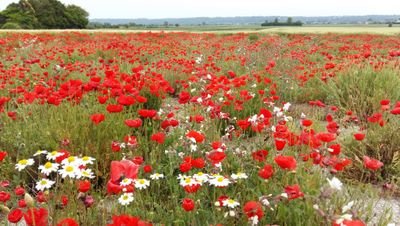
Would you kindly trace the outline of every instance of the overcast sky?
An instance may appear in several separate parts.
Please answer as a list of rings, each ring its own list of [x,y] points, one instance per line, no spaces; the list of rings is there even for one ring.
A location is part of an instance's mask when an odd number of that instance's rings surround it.
[[[400,0],[298,0],[200,0],[97,0],[60,0],[65,4],[75,4],[81,6],[89,12],[91,18],[170,18],[193,17],[214,17],[237,16],[326,16],[386,14],[389,15],[400,14]],[[0,0],[0,10],[2,10],[11,2],[17,2],[17,0]]]

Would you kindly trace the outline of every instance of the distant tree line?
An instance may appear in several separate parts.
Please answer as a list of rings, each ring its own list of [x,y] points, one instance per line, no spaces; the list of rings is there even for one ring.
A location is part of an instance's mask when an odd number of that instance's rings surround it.
[[[89,21],[88,19],[89,13],[80,7],[75,5],[68,5],[66,6],[57,0],[21,0],[17,3],[12,3],[7,6],[5,10],[0,11],[0,28],[5,29],[79,29],[86,28]]]
[[[174,27],[178,27],[181,25],[177,24],[168,24],[168,22],[163,22],[165,23],[161,25],[153,24],[146,25],[142,24],[139,24],[132,22],[127,23],[113,24],[106,22],[103,23],[99,22],[90,22],[87,26],[86,28],[89,29],[127,29],[136,28],[134,29],[141,28],[147,28],[145,29],[154,28],[163,28]]]
[[[278,18],[274,18],[276,19],[272,22],[265,21],[265,22],[260,25],[262,26],[301,26],[304,24],[300,21],[293,22],[293,18],[292,17],[288,17],[286,22],[279,22]]]

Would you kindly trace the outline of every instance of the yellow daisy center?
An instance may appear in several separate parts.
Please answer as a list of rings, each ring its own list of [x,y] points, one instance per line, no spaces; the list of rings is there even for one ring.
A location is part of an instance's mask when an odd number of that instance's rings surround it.
[[[52,163],[51,162],[47,162],[44,166],[46,169],[50,169],[52,167]]]
[[[223,182],[224,178],[222,177],[220,177],[216,180],[219,182]]]
[[[71,166],[67,166],[65,169],[66,172],[73,172],[74,170],[75,169]]]
[[[27,165],[28,164],[28,160],[24,159],[22,161],[21,159],[18,163],[21,165]]]
[[[42,185],[46,185],[47,183],[47,181],[43,180],[39,183]]]

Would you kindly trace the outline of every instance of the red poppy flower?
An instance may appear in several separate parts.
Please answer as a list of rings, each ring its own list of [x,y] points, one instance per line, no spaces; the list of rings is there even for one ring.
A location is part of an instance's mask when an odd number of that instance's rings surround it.
[[[107,189],[108,193],[113,194],[118,194],[121,190],[122,192],[122,187],[120,186],[120,182],[125,178],[136,179],[138,173],[139,167],[140,166],[136,164],[129,160],[122,160],[120,161],[112,161],[111,164],[111,171],[110,173],[111,177],[107,184]]]
[[[329,133],[333,133],[333,134],[337,133],[338,129],[339,129],[339,125],[334,121],[330,121],[327,125],[326,128]]]
[[[192,211],[195,207],[195,203],[192,199],[186,198],[184,200],[183,198],[182,204],[182,208],[186,211]]]
[[[259,150],[252,153],[252,155],[253,159],[256,161],[261,162],[265,161],[268,154],[268,151],[266,150]]]
[[[143,157],[141,156],[136,156],[132,159],[132,163],[133,162],[138,165],[141,165],[144,161]]]
[[[329,146],[329,150],[330,148],[329,153],[332,155],[339,155],[341,151],[341,147],[340,144],[333,144]]]
[[[199,115],[194,115],[196,116],[190,116],[190,120],[188,121],[192,122],[201,123],[203,121],[204,121],[205,118],[203,116]]]
[[[106,110],[110,113],[118,113],[122,111],[123,109],[123,105],[119,105],[109,104],[106,108]]]
[[[400,113],[400,107],[397,107],[390,111],[391,114],[395,115],[399,115]]]
[[[142,120],[138,118],[139,119],[128,119],[124,121],[125,125],[127,125],[129,127],[134,128],[138,128],[142,126]]]
[[[333,133],[325,133],[321,132],[323,133],[318,133],[316,136],[316,138],[323,142],[329,143],[330,142],[334,141],[336,139],[336,135]]]
[[[296,167],[296,159],[292,156],[283,156],[282,155],[275,157],[275,161],[279,166],[281,169],[294,170]]]
[[[205,136],[202,133],[192,130],[190,131],[186,134],[186,137],[190,139],[193,138],[196,142],[197,143],[201,143],[205,140]]]
[[[285,192],[288,196],[289,201],[290,200],[302,197],[305,195],[300,191],[300,186],[297,184],[290,186],[286,186],[285,188]]]
[[[179,168],[182,173],[183,173],[187,172],[191,170],[192,166],[190,162],[184,162],[182,163],[181,163]]]
[[[355,139],[359,141],[360,141],[364,140],[365,136],[365,134],[361,133],[355,133],[354,136]]]
[[[21,196],[25,194],[25,189],[22,187],[19,186],[15,188],[14,191],[17,196]]]
[[[48,213],[47,209],[43,208],[31,208],[27,210],[27,211],[24,215],[24,219],[27,225],[30,226],[35,226],[42,225],[44,226],[48,225]]]
[[[0,151],[0,162],[4,160],[7,155],[7,152],[5,151]]]
[[[344,219],[346,220],[343,220],[340,224],[336,223],[336,221],[332,223],[332,226],[366,226],[366,224],[360,220],[350,220]]]
[[[226,155],[223,151],[219,151],[213,150],[215,151],[211,151],[207,156],[207,157],[211,162],[211,163],[215,165],[221,162],[225,159]]]
[[[368,157],[369,156],[364,156],[363,158],[363,162],[365,167],[372,170],[376,170],[382,167],[384,164],[380,161],[376,159]]]
[[[6,203],[10,198],[11,196],[9,195],[11,194],[5,191],[0,191],[0,202]]]
[[[116,215],[112,216],[112,222],[111,224],[107,224],[107,226],[146,226],[152,226],[152,224],[141,220],[139,219],[141,218],[137,217],[126,215]]]
[[[90,118],[95,125],[97,125],[101,122],[105,120],[105,118],[104,114],[99,113],[97,114],[92,114],[90,117]]]
[[[159,132],[157,133],[156,133],[151,136],[151,140],[156,142],[160,144],[163,144],[165,140],[166,136],[164,133],[160,132]]]
[[[139,103],[146,103],[147,102],[147,98],[142,96],[137,96],[136,99]]]
[[[243,211],[247,216],[249,218],[256,216],[258,217],[258,221],[259,220],[264,216],[264,211],[263,213],[262,205],[258,202],[254,201],[250,201],[246,203],[243,208]]]
[[[182,91],[179,95],[179,100],[177,101],[181,104],[185,104],[189,102],[191,97],[190,98],[190,93],[186,91]]]
[[[64,207],[68,205],[69,200],[67,196],[66,195],[62,195],[64,196],[61,196],[61,202]]]
[[[79,226],[79,225],[74,219],[70,218],[67,218],[62,220],[56,225],[59,226]]]
[[[139,112],[138,113],[141,117],[146,118],[153,118],[157,115],[157,111],[155,110],[141,109],[137,111]]]
[[[190,193],[194,193],[198,191],[201,186],[200,184],[192,184],[194,185],[190,185],[184,186],[184,188],[185,192]]]
[[[312,125],[313,121],[308,119],[305,119],[301,121],[302,125],[306,127],[308,127]]]
[[[70,156],[70,153],[66,150],[65,150],[61,149],[63,150],[59,150],[57,151],[63,154],[61,155],[55,159],[56,164],[57,163],[61,163],[62,161]]]
[[[91,182],[87,180],[83,180],[85,181],[79,181],[78,184],[78,188],[79,192],[83,192],[84,193],[90,190],[91,186]]]
[[[205,164],[205,162],[203,158],[197,158],[193,160],[192,159],[191,163],[193,166],[194,167],[199,169],[204,168]]]
[[[18,223],[22,218],[23,217],[23,213],[21,209],[17,208],[15,209],[14,209],[8,213],[8,217],[7,218],[9,222],[14,223]]]
[[[18,207],[23,208],[25,208],[27,206],[25,200],[23,199],[19,200],[18,201]]]
[[[145,165],[143,168],[143,169],[145,173],[149,173],[152,172],[153,169],[152,169],[151,165]]]
[[[98,97],[98,102],[101,104],[107,103],[105,102],[109,99],[108,98],[107,96],[98,96],[97,99]]]
[[[382,113],[376,113],[367,118],[368,122],[375,123],[377,123],[383,120]]]
[[[278,151],[279,151],[283,150],[286,144],[286,140],[280,139],[274,139],[275,143],[275,146]]]
[[[259,170],[258,174],[261,178],[265,179],[269,179],[274,173],[273,166],[269,164],[266,164],[264,167]]]
[[[125,106],[129,106],[133,105],[136,101],[134,97],[130,96],[128,96],[122,95],[118,97],[117,102],[121,105]]]

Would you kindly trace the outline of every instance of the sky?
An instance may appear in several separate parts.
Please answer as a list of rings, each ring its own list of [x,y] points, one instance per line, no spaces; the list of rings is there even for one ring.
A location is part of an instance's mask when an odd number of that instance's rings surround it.
[[[90,13],[89,19],[100,18],[125,18],[129,19],[138,18],[173,18],[196,17],[219,17],[242,16],[332,16],[355,15],[396,15],[400,14],[400,0],[194,0],[93,0],[59,0],[65,4],[75,4],[80,6]],[[10,2],[17,2],[17,0],[0,0],[0,10],[3,10]]]

